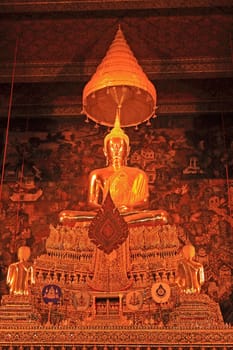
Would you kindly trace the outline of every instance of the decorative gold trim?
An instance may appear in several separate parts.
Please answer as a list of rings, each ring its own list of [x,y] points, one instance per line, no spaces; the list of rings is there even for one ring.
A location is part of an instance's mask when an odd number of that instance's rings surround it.
[[[233,112],[233,101],[227,100],[220,101],[218,100],[190,101],[171,102],[165,101],[160,101],[157,112],[157,116],[164,115],[171,115],[178,114],[176,115],[187,114],[214,113],[220,113],[224,112],[226,113]],[[82,118],[79,120],[83,120],[82,108],[81,101],[73,105],[69,104],[62,105],[58,106],[52,105],[18,105],[14,106],[12,113],[13,118],[17,117],[22,118],[26,117],[39,118],[57,117],[66,118]],[[7,117],[7,108],[0,108],[0,114],[2,118]]]
[[[101,329],[98,327],[92,327],[76,329],[42,327],[18,326],[10,325],[0,330],[0,346],[12,344],[17,345],[48,345],[53,344],[54,346],[63,345],[79,345],[83,344],[88,345],[144,345],[170,345],[171,347],[188,345],[192,345],[225,346],[229,349],[232,349],[233,341],[233,329],[211,330],[184,330],[154,329],[149,326],[142,329],[138,329],[123,327],[117,328],[116,326],[110,327],[105,326]]]
[[[80,12],[89,11],[126,10],[142,10],[165,9],[207,8],[226,7],[231,7],[233,3],[232,0],[209,0],[208,3],[204,0],[156,0],[158,1],[150,0],[141,1],[129,0],[91,0],[87,1],[75,0],[66,1],[58,0],[52,2],[48,1],[33,0],[29,2],[27,1],[20,1],[16,2],[3,0],[0,4],[0,11],[6,13],[34,12],[34,13],[43,11],[48,12],[54,11],[59,12],[68,12],[73,11]]]
[[[156,79],[179,78],[197,77],[198,74],[201,77],[233,77],[233,63],[231,57],[224,57],[220,58],[212,57],[200,57],[198,58],[186,58],[155,60],[141,60],[138,62],[150,80]],[[33,63],[16,63],[15,82],[50,82],[56,77],[56,82],[71,81],[87,81],[95,71],[99,63],[99,61],[90,60],[85,62],[77,62],[73,63],[67,62],[63,62],[59,63],[55,62],[47,63],[43,62]],[[6,83],[11,81],[12,71],[12,63],[2,63],[0,67],[0,83]]]

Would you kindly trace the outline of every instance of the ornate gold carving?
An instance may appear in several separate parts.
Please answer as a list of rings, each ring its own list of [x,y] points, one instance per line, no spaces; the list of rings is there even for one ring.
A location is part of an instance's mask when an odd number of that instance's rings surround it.
[[[36,275],[36,282],[32,289],[30,298],[23,297],[7,296],[3,298],[0,310],[0,345],[12,344],[16,346],[20,343],[21,347],[50,345],[56,343],[52,346],[87,344],[86,347],[95,344],[97,349],[102,345],[122,346],[131,345],[155,346],[161,344],[166,344],[173,348],[183,345],[201,345],[215,344],[225,346],[233,343],[233,333],[231,328],[224,324],[218,305],[203,294],[197,296],[183,295],[175,284],[175,280],[178,262],[181,258],[179,254],[179,236],[183,234],[176,225],[149,226],[140,224],[130,228],[127,239],[109,254],[99,249],[92,244],[88,236],[89,222],[78,222],[73,227],[62,225],[50,226],[50,234],[46,243],[47,253],[35,259],[34,268]],[[55,285],[61,289],[61,297],[54,305],[49,305],[44,302],[41,292],[48,285]],[[159,317],[163,316],[163,311],[169,316],[169,323],[158,322]],[[160,297],[161,305],[160,311],[155,296]],[[107,208],[115,209],[111,202]],[[168,294],[170,298],[163,299]],[[209,328],[207,333],[203,328]]]
[[[110,345],[157,345],[165,344],[173,348],[189,346],[193,345],[209,347],[210,346],[225,347],[230,350],[232,349],[233,339],[233,330],[228,328],[203,330],[199,329],[186,330],[176,329],[155,329],[149,326],[142,329],[137,327],[123,327],[119,328],[115,326],[107,328],[91,327],[78,329],[72,328],[59,328],[30,327],[23,329],[17,327],[13,328],[9,325],[8,329],[1,329],[0,334],[1,338],[0,345],[7,345],[11,344],[24,346],[33,345],[50,345],[54,343],[54,347],[64,345],[84,345],[92,347],[94,343],[98,346],[109,344]]]
[[[126,290],[132,285],[132,281],[129,280],[127,276],[127,267],[126,256],[129,255],[125,244],[124,243],[117,249],[113,250],[110,254],[106,254],[102,251],[97,248],[95,256],[95,265],[94,269],[93,278],[88,281],[88,286],[94,290],[108,292],[114,292],[119,291]]]
[[[84,291],[80,290],[82,291],[73,292],[72,295],[72,303],[74,307],[77,311],[84,311],[88,308],[90,301],[90,295],[88,292]]]
[[[50,232],[49,236],[46,241],[46,250],[52,254],[54,253],[56,256],[55,251],[59,251],[66,252],[67,257],[69,253],[73,252],[77,253],[85,250],[90,251],[94,251],[94,245],[89,241],[88,236],[89,222],[83,222],[75,222],[74,226],[62,225],[58,225],[54,226],[50,223]]]
[[[218,304],[209,298],[209,296],[205,294],[191,294],[189,295],[185,294],[181,294],[180,299],[180,305],[171,312],[170,317],[169,323],[169,327],[182,329],[189,328],[193,329],[197,328],[204,329],[212,329],[216,327],[223,327],[224,323],[222,317]]]
[[[132,291],[128,293],[127,292],[126,299],[126,305],[129,309],[133,311],[137,311],[142,307],[143,301],[143,296],[142,292],[138,291]]]

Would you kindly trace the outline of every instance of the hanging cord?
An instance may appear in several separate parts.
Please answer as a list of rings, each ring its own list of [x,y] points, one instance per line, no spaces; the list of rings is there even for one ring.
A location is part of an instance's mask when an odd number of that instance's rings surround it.
[[[233,43],[232,34],[230,34],[230,41],[229,39],[230,43],[230,47],[231,57],[232,65],[233,63],[233,45],[232,41]]]
[[[19,187],[19,191],[21,187],[22,189],[24,173],[25,159],[25,144],[23,145],[22,162],[20,170]],[[17,206],[16,220],[16,224],[15,237],[14,237],[15,239],[18,232],[19,232],[20,226],[20,216],[19,218],[20,208],[21,206],[20,201],[18,201]],[[26,123],[25,132],[27,132],[28,131],[29,119],[27,116]]]
[[[7,123],[6,132],[4,149],[3,158],[1,175],[0,192],[0,202],[2,198],[3,182],[4,182],[5,168],[6,159],[8,142],[9,133],[10,121],[12,107],[13,95],[14,84],[16,67],[17,56],[18,46],[19,39],[17,37],[14,53],[14,58],[12,72],[11,85],[9,103],[8,110]]]
[[[231,204],[232,204],[231,201],[230,184],[229,181],[229,174],[228,159],[226,159],[225,169],[226,171],[226,181],[227,185],[228,203],[229,213],[230,217],[232,217]],[[224,151],[227,156],[226,136],[225,131],[225,129],[224,116],[222,112],[221,114],[222,128],[223,137],[224,147]]]

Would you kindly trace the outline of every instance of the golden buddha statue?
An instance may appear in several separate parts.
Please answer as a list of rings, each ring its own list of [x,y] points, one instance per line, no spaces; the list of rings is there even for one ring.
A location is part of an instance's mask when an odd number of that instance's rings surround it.
[[[10,289],[10,294],[13,295],[28,295],[29,293],[29,284],[34,284],[35,282],[33,267],[31,265],[28,261],[28,260],[30,256],[30,248],[27,246],[21,246],[18,250],[18,257],[19,261],[15,263],[13,263],[9,265],[7,274],[7,278],[6,282]]]
[[[107,162],[106,167],[93,170],[89,176],[88,205],[92,211],[75,211],[65,210],[60,213],[60,221],[65,222],[76,219],[82,220],[93,218],[101,207],[108,193],[109,193],[116,207],[124,217],[125,221],[129,223],[137,221],[155,221],[162,224],[167,223],[167,215],[165,211],[157,210],[148,210],[148,200],[149,196],[148,183],[148,179],[146,174],[142,169],[127,166],[127,159],[130,151],[129,138],[121,128],[118,115],[117,115],[113,129],[106,136],[104,140],[104,152]]]
[[[188,294],[192,294],[199,293],[201,288],[201,286],[204,282],[204,272],[203,265],[200,263],[194,260],[195,254],[195,247],[190,244],[188,244],[183,247],[182,251],[183,257],[179,263],[178,266],[177,274],[178,276],[176,280],[177,283],[183,291],[184,292]]]
[[[126,164],[130,149],[129,144],[129,138],[120,127],[118,118],[117,118],[114,127],[104,140],[104,149],[103,149],[107,162],[107,167],[94,170],[90,173],[89,190],[89,195],[88,202],[91,207],[95,209],[101,207],[106,197],[108,192],[110,192],[111,197],[115,205],[121,213],[147,208],[148,204],[148,183],[146,174],[141,169],[129,167]]]

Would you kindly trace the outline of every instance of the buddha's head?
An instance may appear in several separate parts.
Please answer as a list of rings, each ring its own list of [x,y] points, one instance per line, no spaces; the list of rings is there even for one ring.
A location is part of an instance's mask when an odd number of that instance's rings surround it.
[[[184,258],[188,260],[192,260],[195,256],[195,247],[193,245],[189,244],[188,244],[184,246],[182,250],[182,251]]]
[[[30,248],[31,247],[25,246],[21,246],[20,248],[19,246],[18,253],[18,259],[21,261],[27,261],[29,258],[31,253]]]
[[[114,127],[106,136],[104,140],[104,148],[103,150],[108,162],[110,164],[114,161],[118,161],[123,164],[126,164],[127,159],[130,149],[129,142],[129,138],[121,128],[118,116],[117,115],[115,122]]]

